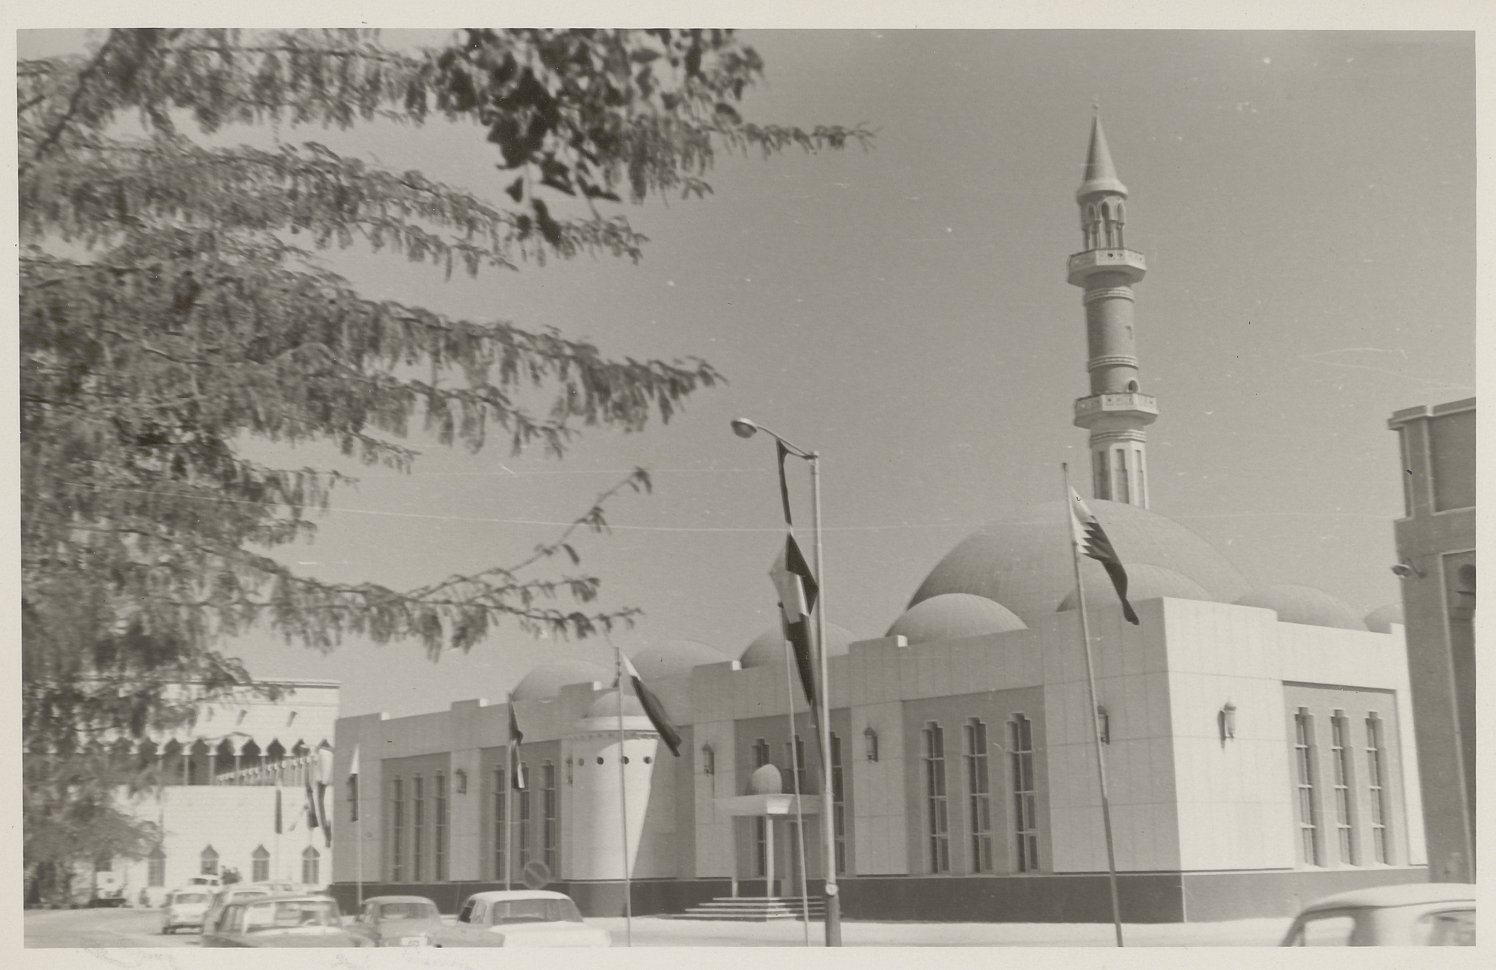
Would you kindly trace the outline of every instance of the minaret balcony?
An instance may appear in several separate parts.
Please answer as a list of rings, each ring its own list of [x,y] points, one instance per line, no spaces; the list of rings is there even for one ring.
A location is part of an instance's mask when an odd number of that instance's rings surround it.
[[[1098,248],[1075,254],[1068,258],[1068,283],[1077,286],[1085,286],[1090,278],[1102,274],[1121,274],[1130,284],[1142,279],[1147,270],[1145,258],[1142,253],[1124,248]]]
[[[1158,414],[1156,397],[1135,392],[1117,392],[1093,395],[1077,399],[1074,404],[1074,423],[1079,427],[1104,429],[1108,428],[1141,427],[1152,423]]]

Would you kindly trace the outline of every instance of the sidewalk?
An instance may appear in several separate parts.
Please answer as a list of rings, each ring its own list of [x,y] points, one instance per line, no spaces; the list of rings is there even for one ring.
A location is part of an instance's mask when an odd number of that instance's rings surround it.
[[[1112,924],[907,923],[843,921],[842,930],[843,946],[957,946],[1112,947],[1116,943]],[[633,946],[805,946],[806,932],[799,921],[752,923],[637,917],[632,921]],[[1129,947],[1276,946],[1288,927],[1288,917],[1191,924],[1124,924],[1124,944]],[[614,946],[626,946],[626,924],[622,917],[591,918],[587,921],[610,930]],[[808,928],[811,946],[824,945],[824,925],[813,921]]]

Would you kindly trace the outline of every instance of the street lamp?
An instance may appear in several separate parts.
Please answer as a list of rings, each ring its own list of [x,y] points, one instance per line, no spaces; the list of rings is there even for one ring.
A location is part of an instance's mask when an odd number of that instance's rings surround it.
[[[750,438],[760,430],[773,437],[786,452],[810,463],[813,507],[812,526],[815,550],[815,574],[819,592],[816,608],[816,639],[819,656],[819,731],[822,756],[822,804],[824,867],[825,942],[827,946],[841,946],[839,890],[836,879],[836,859],[833,779],[830,756],[829,691],[825,628],[824,583],[819,454],[799,448],[774,431],[747,418],[740,417],[731,421],[732,430],[741,438]]]

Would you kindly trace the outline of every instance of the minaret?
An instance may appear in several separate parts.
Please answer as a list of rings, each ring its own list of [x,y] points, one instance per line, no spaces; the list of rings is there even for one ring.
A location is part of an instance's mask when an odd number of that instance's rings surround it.
[[[1084,250],[1068,258],[1068,283],[1084,288],[1090,393],[1074,402],[1074,424],[1088,430],[1094,497],[1146,508],[1148,504],[1144,428],[1155,420],[1158,411],[1154,397],[1140,393],[1133,321],[1133,285],[1147,273],[1143,254],[1125,248],[1124,231],[1127,191],[1116,174],[1097,110],[1093,123],[1083,181],[1077,191]]]

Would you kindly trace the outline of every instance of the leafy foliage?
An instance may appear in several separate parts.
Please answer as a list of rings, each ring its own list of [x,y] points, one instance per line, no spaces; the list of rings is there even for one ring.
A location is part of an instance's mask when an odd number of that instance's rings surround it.
[[[332,471],[270,467],[243,457],[244,441],[329,441],[363,463],[407,470],[417,455],[403,440],[421,426],[442,442],[477,449],[498,432],[513,450],[536,447],[559,455],[581,427],[636,429],[669,418],[687,395],[720,379],[705,361],[614,360],[550,328],[524,329],[508,321],[455,319],[414,305],[368,298],[317,261],[319,251],[359,248],[472,275],[585,254],[639,258],[645,241],[616,209],[664,193],[703,196],[715,152],[837,149],[869,137],[863,129],[786,127],[745,123],[735,106],[764,68],[755,52],[724,31],[468,30],[440,50],[397,50],[367,31],[112,30],[90,54],[20,62],[18,71],[24,732],[36,757],[63,758],[184,722],[195,705],[170,701],[169,684],[197,682],[203,698],[249,679],[216,644],[259,623],[312,648],[331,649],[344,634],[420,641],[430,654],[478,645],[497,621],[566,637],[628,621],[630,610],[588,612],[600,581],[578,572],[573,531],[606,529],[602,505],[621,489],[648,489],[648,475],[636,471],[526,561],[405,590],[300,576],[268,552],[315,533],[311,517],[345,481]],[[493,148],[502,202],[285,135],[307,125],[422,124],[434,118],[477,125]],[[230,144],[243,125],[275,130],[274,148]],[[78,789],[52,780],[34,789],[77,802]],[[561,575],[535,571],[566,556]]]

